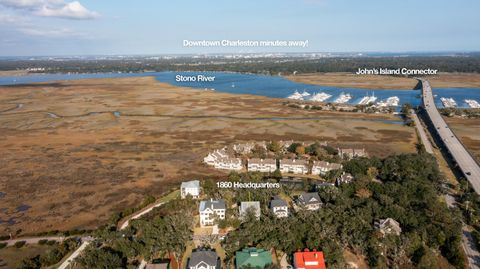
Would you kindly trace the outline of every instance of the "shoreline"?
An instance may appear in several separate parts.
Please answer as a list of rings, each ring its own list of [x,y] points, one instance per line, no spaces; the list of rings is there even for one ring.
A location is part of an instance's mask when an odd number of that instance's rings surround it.
[[[283,76],[284,78],[294,82],[322,86],[349,88],[385,90],[413,90],[417,88],[418,81],[414,78],[412,78],[384,75],[357,75],[353,73],[337,72],[333,72],[331,73],[309,73]],[[480,88],[480,74],[476,73],[440,73],[437,75],[425,77],[431,82],[433,88]]]
[[[418,86],[418,80],[414,78],[385,75],[357,75],[353,73],[341,72],[329,72],[325,73],[308,73],[293,75],[282,75],[281,78],[297,83],[301,83],[319,86],[343,88],[377,90],[415,90]],[[426,77],[431,83],[433,88],[480,88],[480,73],[438,73],[440,74]],[[66,73],[32,73],[27,70],[13,70],[9,71],[0,71],[0,78],[13,77],[44,76],[53,76],[57,75],[61,76],[70,75],[76,76],[103,75],[101,74],[110,75],[104,78],[138,77],[149,76],[156,73],[173,72],[177,71],[139,72],[128,73],[108,72],[94,72],[74,73],[70,74]],[[247,74],[259,76],[263,76],[266,74],[258,74],[246,72],[210,71],[204,71],[204,73],[224,73]],[[47,81],[50,82],[69,81],[83,79],[91,79],[90,78],[78,78]],[[13,84],[16,85],[27,85],[40,82]],[[190,72],[203,73],[196,71],[178,71],[178,73],[185,72]],[[270,77],[276,75],[266,75]],[[7,86],[12,84],[7,84],[2,86]]]

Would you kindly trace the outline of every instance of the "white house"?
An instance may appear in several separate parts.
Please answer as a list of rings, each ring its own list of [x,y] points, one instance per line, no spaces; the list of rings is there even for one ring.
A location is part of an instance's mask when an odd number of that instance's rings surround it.
[[[354,178],[350,173],[344,173],[336,179],[336,185],[339,186],[343,184],[346,184],[351,182],[355,179]]]
[[[261,213],[260,202],[258,201],[250,201],[246,202],[241,202],[241,204],[239,208],[239,215],[241,219],[245,218],[246,215],[249,210],[252,210],[255,214],[255,215],[259,220]]]
[[[304,160],[298,160],[292,159],[294,160],[288,159],[283,159],[285,160],[280,160],[280,171],[283,173],[305,174],[309,173],[308,172],[308,162]]]
[[[204,162],[209,165],[215,165],[216,161],[223,158],[227,158],[229,157],[225,148],[218,150],[216,150],[210,153],[204,158]]]
[[[312,174],[315,175],[324,175],[328,172],[333,170],[337,170],[342,169],[342,165],[337,163],[332,163],[321,161],[314,161],[313,163],[312,170]]]
[[[322,202],[317,192],[312,192],[308,193],[302,193],[299,197],[297,201],[297,203],[300,208],[304,208],[311,211],[318,210],[320,207]]]
[[[275,197],[270,203],[270,208],[273,214],[278,218],[288,217],[288,206],[287,202],[279,197]]]
[[[221,220],[225,219],[226,209],[226,205],[224,200],[212,200],[214,199],[207,201],[201,201],[199,206],[200,224],[202,227],[206,226],[210,226],[214,225],[217,219],[221,219]]]
[[[393,234],[397,235],[397,236],[401,234],[402,230],[399,223],[395,220],[391,218],[386,218],[388,219],[379,219],[381,220],[375,222],[374,224],[375,228],[381,232],[384,237],[387,234]]]
[[[225,148],[224,148],[220,150],[215,150],[214,152],[210,153],[204,158],[204,162],[209,165],[213,166],[217,169],[230,170],[242,170],[242,167],[243,168],[241,159],[232,157],[228,154]]]
[[[242,170],[242,168],[243,168],[241,159],[237,158],[224,158],[217,160],[217,161],[214,166],[216,169],[231,170],[237,170],[235,171]]]
[[[352,148],[348,149],[342,149],[338,148],[338,153],[340,157],[350,159],[357,157],[367,157],[368,155],[365,150],[366,149],[356,149]]]
[[[274,159],[263,159],[253,158],[248,160],[248,166],[247,164],[248,171],[257,172],[274,172],[277,168],[276,160]]]
[[[192,180],[194,181],[182,182],[181,185],[181,189],[180,187],[181,193],[181,198],[183,199],[187,197],[188,195],[192,196],[192,198],[196,199],[199,197],[200,193],[200,184],[199,180]]]
[[[261,142],[244,143],[238,144],[234,144],[233,146],[233,150],[238,154],[246,154],[251,153],[257,146],[266,150],[267,149],[265,140]]]

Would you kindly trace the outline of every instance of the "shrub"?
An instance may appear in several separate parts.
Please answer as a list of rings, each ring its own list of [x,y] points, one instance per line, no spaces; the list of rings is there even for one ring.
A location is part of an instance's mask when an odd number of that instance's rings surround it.
[[[16,242],[15,242],[14,246],[17,248],[22,248],[24,245],[25,247],[26,241],[18,241]]]

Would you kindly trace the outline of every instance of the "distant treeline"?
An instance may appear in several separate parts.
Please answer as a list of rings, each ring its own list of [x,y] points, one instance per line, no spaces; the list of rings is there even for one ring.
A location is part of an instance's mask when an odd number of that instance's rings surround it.
[[[473,54],[466,56],[422,56],[390,57],[332,57],[312,59],[304,57],[258,58],[243,58],[237,59],[204,57],[206,58],[185,57],[166,59],[161,58],[155,59],[144,57],[123,59],[87,60],[70,59],[61,61],[53,60],[0,60],[0,70],[14,70],[32,68],[45,68],[45,72],[56,73],[76,72],[81,73],[104,72],[132,72],[155,71],[224,71],[269,74],[289,74],[295,72],[301,73],[324,72],[353,72],[361,68],[396,68],[423,69],[428,68],[437,69],[441,72],[480,72],[480,55]]]

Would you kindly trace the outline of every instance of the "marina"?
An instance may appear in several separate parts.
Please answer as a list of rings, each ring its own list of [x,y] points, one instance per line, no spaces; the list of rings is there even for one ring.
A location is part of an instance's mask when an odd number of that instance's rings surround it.
[[[309,101],[322,102],[326,101],[327,100],[332,97],[332,95],[324,92],[320,92],[322,93],[317,93],[312,96],[309,100]]]
[[[352,95],[347,93],[346,95],[343,91],[338,98],[334,100],[334,103],[341,104],[347,103],[352,99]]]
[[[466,99],[465,101],[471,109],[472,108],[480,108],[480,105],[478,101],[470,99]]]
[[[375,102],[377,100],[377,96],[376,98],[373,92],[371,96],[368,95],[368,94],[361,99],[358,103],[360,105],[368,105]]]
[[[452,108],[457,107],[457,103],[456,102],[453,98],[449,98],[441,97],[440,99],[442,103],[445,108]]]
[[[296,90],[295,92],[287,97],[288,99],[297,100],[304,100],[304,96],[301,94]]]
[[[147,76],[154,77],[157,81],[181,87],[187,87],[204,90],[238,94],[246,94],[264,96],[276,98],[286,98],[294,100],[323,99],[318,97],[313,99],[313,94],[320,86],[309,84],[294,82],[279,76],[223,72],[175,72],[167,71],[165,72],[131,73],[89,73],[79,74],[75,73],[67,74],[31,74],[23,76],[7,77],[0,77],[0,85],[15,85],[42,82],[50,83],[55,81],[102,78],[142,77]],[[419,91],[408,89],[389,90],[349,88],[345,87],[321,86],[321,92],[332,96],[322,101],[330,101],[334,103],[355,105],[361,103],[374,103],[378,100],[386,100],[391,97],[399,97],[398,107],[408,102],[414,106],[420,105]],[[443,107],[440,97],[447,96],[460,101],[457,107],[471,108],[469,104],[463,100],[480,100],[480,88],[435,88],[433,92],[436,106]],[[211,82],[204,82],[200,81],[188,82],[176,81],[176,75],[189,76],[196,76],[200,74],[211,76],[215,76],[215,80]]]
[[[393,97],[390,97],[385,100],[378,102],[377,105],[381,107],[395,107],[399,106],[400,100],[400,98],[396,96],[391,96]]]

